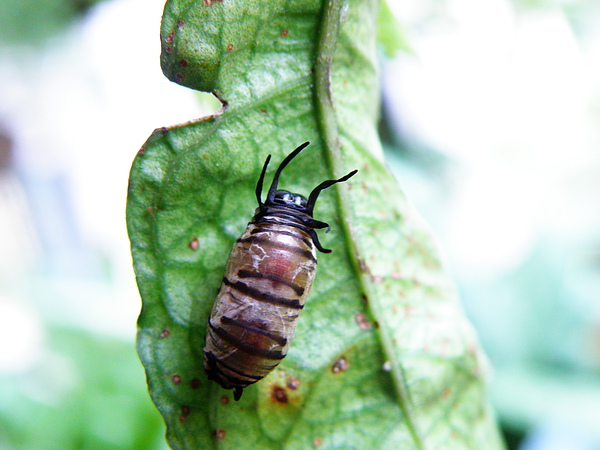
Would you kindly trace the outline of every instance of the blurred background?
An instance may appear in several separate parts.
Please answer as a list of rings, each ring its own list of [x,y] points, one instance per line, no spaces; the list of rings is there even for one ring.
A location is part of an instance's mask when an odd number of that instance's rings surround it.
[[[388,0],[404,50],[382,54],[382,136],[390,163],[405,191],[433,229],[460,290],[463,304],[494,367],[490,393],[510,448],[526,450],[600,450],[600,126],[600,3],[595,0]],[[219,105],[208,95],[198,94],[169,82],[159,71],[159,26],[164,0],[2,0],[0,8],[0,449],[100,448],[105,449],[165,449],[163,423],[147,395],[143,371],[134,350],[135,326],[140,303],[132,272],[124,215],[128,172],[134,155],[154,128],[176,124],[208,114]]]

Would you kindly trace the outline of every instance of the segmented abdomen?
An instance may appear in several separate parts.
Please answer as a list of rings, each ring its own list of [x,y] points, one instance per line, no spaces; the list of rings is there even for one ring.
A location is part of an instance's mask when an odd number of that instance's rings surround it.
[[[224,388],[243,388],[262,379],[275,368],[287,353],[296,328],[297,320],[314,279],[317,261],[313,243],[309,235],[296,227],[271,223],[250,224],[231,252],[221,287],[210,316],[207,332],[204,364],[210,379],[214,379]]]

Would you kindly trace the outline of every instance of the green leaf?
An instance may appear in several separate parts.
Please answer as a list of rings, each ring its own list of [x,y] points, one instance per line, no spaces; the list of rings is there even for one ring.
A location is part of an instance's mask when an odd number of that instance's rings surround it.
[[[384,165],[375,125],[379,107],[375,37],[376,1],[258,1],[169,0],[165,8],[162,29],[162,68],[168,78],[195,89],[213,91],[223,102],[223,110],[213,116],[176,127],[156,130],[137,155],[131,171],[127,216],[135,269],[143,304],[139,319],[138,352],[145,367],[151,396],[166,421],[169,444],[175,448],[408,448],[503,448],[485,397],[486,365],[473,332],[460,309],[454,289],[438,262],[432,239]],[[287,357],[267,378],[247,388],[240,402],[232,402],[232,393],[207,380],[202,364],[205,329],[231,247],[244,230],[256,206],[254,188],[267,153],[276,163],[307,139],[312,144],[285,169],[279,187],[306,195],[317,183],[360,169],[353,179],[321,194],[314,218],[331,223],[331,234],[320,233],[323,245],[334,253],[320,255],[316,280],[299,321],[297,332]]]
[[[398,51],[403,50],[403,51],[412,52],[411,48],[406,37],[403,32],[402,27],[395,17],[393,13],[390,9],[386,1],[382,0],[380,4],[378,20],[377,39],[381,45],[386,56],[390,57],[394,57]]]

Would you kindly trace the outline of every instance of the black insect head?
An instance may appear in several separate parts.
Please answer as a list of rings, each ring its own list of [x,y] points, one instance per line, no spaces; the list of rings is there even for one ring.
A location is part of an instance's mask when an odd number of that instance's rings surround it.
[[[288,155],[280,164],[275,173],[265,201],[261,200],[264,179],[271,155],[267,157],[256,187],[256,196],[259,207],[258,213],[254,216],[253,222],[270,221],[269,217],[276,217],[289,220],[286,224],[300,228],[309,233],[317,249],[325,254],[332,251],[322,247],[314,229],[330,228],[327,223],[313,219],[313,212],[316,201],[321,191],[337,183],[344,182],[356,174],[357,169],[338,179],[324,181],[314,188],[307,199],[301,195],[277,189],[280,174],[293,158],[309,145],[309,142],[305,142]]]

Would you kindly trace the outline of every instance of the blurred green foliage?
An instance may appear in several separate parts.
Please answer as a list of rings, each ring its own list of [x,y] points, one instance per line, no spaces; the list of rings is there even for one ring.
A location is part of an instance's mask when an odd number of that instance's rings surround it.
[[[143,371],[132,344],[82,331],[51,329],[47,331],[47,348],[37,367],[20,376],[0,376],[0,447],[11,449],[73,449],[77,448],[126,449],[153,449],[164,448],[164,426],[159,414],[153,407],[147,394]]]
[[[403,29],[401,25],[393,14],[389,7],[388,2],[382,0],[379,5],[379,13],[377,21],[377,40],[387,57],[395,57],[399,51],[409,51],[411,50]]]
[[[27,45],[38,44],[64,29],[74,20],[83,14],[93,5],[102,0],[37,0],[33,1],[13,0],[1,0],[0,5],[0,27],[1,45]]]

